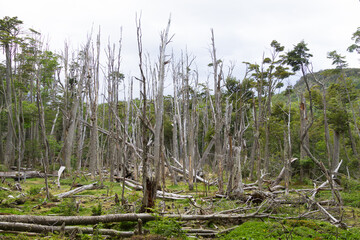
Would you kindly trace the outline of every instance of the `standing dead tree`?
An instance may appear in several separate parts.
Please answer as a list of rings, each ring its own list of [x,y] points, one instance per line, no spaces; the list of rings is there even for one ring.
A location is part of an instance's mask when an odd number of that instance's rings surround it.
[[[167,46],[171,40],[168,36],[170,24],[170,18],[166,30],[161,33],[161,40],[159,62],[157,67],[156,84],[156,99],[155,112],[156,114],[154,134],[154,157],[152,162],[149,161],[148,153],[149,151],[148,133],[149,129],[152,129],[147,118],[147,80],[144,73],[143,64],[142,41],[142,35],[140,21],[137,21],[137,37],[139,57],[139,65],[141,77],[140,81],[142,86],[141,94],[143,103],[142,106],[142,114],[141,118],[142,124],[142,136],[143,150],[142,154],[143,164],[143,197],[141,209],[142,212],[151,211],[155,204],[157,187],[160,179],[160,159],[162,152],[161,142],[163,123],[163,93],[165,77],[165,66],[168,62],[166,59],[165,51]]]
[[[223,126],[222,116],[221,99],[221,82],[223,81],[222,60],[217,59],[216,52],[215,41],[213,29],[211,29],[211,45],[212,47],[211,52],[213,72],[214,81],[215,101],[214,122],[215,120],[215,132],[214,136],[215,142],[215,160],[217,164],[218,168],[218,180],[219,194],[223,194],[224,190],[223,181],[223,159],[221,139],[221,134]]]
[[[93,58],[90,62],[89,70],[87,74],[87,84],[90,103],[90,107],[91,113],[90,118],[92,126],[90,136],[90,169],[92,177],[95,178],[96,170],[99,170],[100,176],[101,178],[101,164],[99,160],[98,146],[99,144],[98,140],[97,117],[98,96],[99,86],[99,72],[100,38],[100,32],[97,37],[96,46],[96,52],[93,48],[92,52]]]
[[[116,48],[115,44],[112,46],[108,43],[107,58],[107,71],[106,78],[108,86],[107,88],[108,98],[108,106],[109,110],[108,114],[109,118],[109,131],[112,136],[118,134],[118,129],[120,128],[118,120],[118,98],[119,84],[124,78],[123,74],[120,71],[122,41],[121,37],[119,41],[119,46],[117,56],[116,53]],[[110,180],[112,183],[114,175],[117,157],[117,155],[120,153],[116,150],[119,149],[119,142],[113,137],[109,137],[109,157],[108,164],[110,167]]]
[[[77,115],[83,89],[84,82],[88,75],[89,65],[90,37],[82,50],[78,55],[78,59],[73,63],[71,65],[69,70],[68,47],[66,44],[65,48],[65,53],[63,58],[65,71],[65,91],[71,90],[66,97],[66,101],[70,102],[70,98],[72,98],[72,102],[70,106],[65,105],[65,109],[63,109],[64,119],[64,134],[64,143],[62,151],[63,157],[65,164],[67,172],[71,172],[71,158],[75,136],[77,121]]]

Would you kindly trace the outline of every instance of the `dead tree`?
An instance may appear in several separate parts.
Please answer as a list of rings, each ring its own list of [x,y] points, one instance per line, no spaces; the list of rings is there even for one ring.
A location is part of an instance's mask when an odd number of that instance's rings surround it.
[[[91,64],[87,73],[87,81],[88,91],[90,103],[90,108],[91,112],[90,119],[92,126],[90,136],[90,164],[89,166],[92,177],[95,178],[96,170],[99,170],[100,176],[101,178],[101,164],[99,160],[98,145],[99,145],[98,140],[97,117],[98,96],[99,86],[99,72],[100,40],[100,32],[97,37],[96,46],[96,53],[94,49],[92,53],[93,54]]]
[[[214,82],[215,100],[215,110],[214,114],[215,128],[215,132],[214,136],[215,142],[215,160],[217,164],[218,169],[218,182],[219,194],[223,194],[224,190],[223,183],[223,156],[221,140],[221,134],[223,126],[222,116],[221,99],[221,83],[223,80],[222,64],[221,60],[217,59],[216,52],[214,33],[211,28],[211,41],[212,47],[211,52],[213,71]]]
[[[45,179],[46,195],[48,199],[50,198],[49,191],[47,174],[49,167],[49,144],[46,133],[45,122],[45,113],[41,94],[40,83],[40,72],[38,71],[36,75],[36,82],[37,102],[38,114],[41,131],[41,138],[44,149],[45,150],[42,157],[42,164],[44,168],[45,175]]]
[[[77,123],[77,115],[80,102],[80,97],[82,93],[83,89],[83,85],[87,76],[89,65],[89,57],[90,39],[88,39],[85,46],[79,55],[79,62],[71,66],[69,70],[68,47],[69,46],[65,45],[65,51],[63,59],[64,63],[65,73],[65,88],[67,92],[70,88],[70,93],[65,97],[66,101],[68,97],[73,99],[70,109],[64,109],[64,143],[62,151],[63,157],[65,164],[67,173],[72,171],[71,162],[71,158],[75,136],[75,132]],[[77,87],[75,90],[76,83],[77,81]]]

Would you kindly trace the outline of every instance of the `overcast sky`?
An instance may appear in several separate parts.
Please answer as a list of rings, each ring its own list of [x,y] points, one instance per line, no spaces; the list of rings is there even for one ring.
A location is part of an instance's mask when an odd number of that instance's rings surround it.
[[[143,41],[144,49],[154,57],[158,55],[159,38],[160,31],[165,28],[170,14],[172,20],[170,32],[175,35],[168,52],[172,49],[176,53],[185,48],[196,57],[195,61],[201,75],[206,77],[210,70],[206,66],[211,60],[209,52],[210,44],[210,28],[214,29],[218,57],[224,60],[225,64],[236,62],[235,72],[238,78],[242,78],[243,61],[254,62],[259,62],[264,52],[268,54],[271,40],[277,40],[288,50],[303,39],[307,44],[314,56],[312,60],[315,70],[331,68],[331,61],[326,58],[327,52],[335,50],[346,56],[350,67],[360,67],[359,55],[347,53],[346,48],[353,43],[351,39],[352,34],[360,25],[360,0],[304,0],[300,1],[288,0],[149,0],[19,0],[7,1],[3,0],[0,9],[1,19],[5,16],[15,16],[24,21],[25,28],[30,27],[41,32],[49,42],[51,50],[60,52],[66,40],[70,42],[73,49],[77,49],[85,40],[92,27],[96,28],[101,25],[104,49],[108,38],[113,42],[118,42],[122,26],[123,32],[122,70],[127,76],[138,76],[137,67],[138,63],[137,56],[135,15],[141,13],[142,17]]]

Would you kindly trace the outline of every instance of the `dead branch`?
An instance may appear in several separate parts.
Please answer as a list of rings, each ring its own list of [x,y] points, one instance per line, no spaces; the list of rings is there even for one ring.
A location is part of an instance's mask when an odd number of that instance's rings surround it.
[[[58,169],[58,174],[57,185],[59,189],[60,187],[60,179],[61,175],[65,169],[66,167],[65,166],[61,166],[59,170]]]
[[[272,182],[271,187],[272,188],[280,183],[283,178],[284,178],[285,174],[285,167],[283,167],[276,179]],[[290,162],[290,165],[298,159],[296,158],[292,158]]]
[[[310,197],[314,202],[316,194],[323,188],[328,184],[331,182],[332,183],[334,182],[334,179],[342,163],[342,159],[334,171],[330,178],[330,180],[329,182],[329,178],[323,183],[318,187],[314,189],[311,197]],[[334,189],[333,185],[334,184],[330,184],[330,187],[333,192],[337,191],[335,190],[337,189]]]
[[[58,194],[59,195],[55,195],[56,197],[61,198],[67,197],[71,195],[79,193],[83,191],[88,190],[96,189],[97,187],[97,182],[91,184],[87,185],[86,185],[79,187],[67,192]]]

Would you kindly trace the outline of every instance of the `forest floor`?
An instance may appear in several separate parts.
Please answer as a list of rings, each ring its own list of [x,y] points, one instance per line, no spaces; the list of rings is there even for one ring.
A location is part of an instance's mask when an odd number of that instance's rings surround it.
[[[154,219],[147,218],[142,221],[121,221],[92,224],[90,233],[54,229],[45,233],[29,229],[19,230],[3,227],[13,223],[7,222],[6,217],[15,215],[34,216],[78,216],[107,216],[111,214],[131,214],[138,213],[141,205],[142,195],[141,189],[137,191],[128,187],[124,188],[124,200],[121,196],[123,188],[121,182],[110,182],[106,178],[101,184],[98,180],[96,187],[64,198],[57,197],[57,195],[95,182],[88,177],[83,176],[79,177],[75,175],[60,180],[61,185],[59,189],[55,177],[50,177],[49,182],[50,199],[46,199],[45,183],[43,178],[34,178],[23,180],[19,182],[8,178],[2,178],[0,185],[0,239],[121,239],[120,235],[115,234],[122,232],[129,233],[128,239],[249,239],[360,239],[360,182],[342,177],[340,195],[344,206],[339,206],[333,199],[332,192],[327,189],[321,190],[316,196],[316,202],[308,201],[314,185],[292,182],[290,192],[286,195],[280,191],[274,192],[264,190],[265,198],[255,200],[254,195],[259,190],[247,190],[242,198],[230,199],[217,194],[217,186],[206,186],[202,183],[195,184],[193,191],[189,191],[186,183],[180,182],[175,186],[168,179],[165,190],[168,193],[172,193],[176,196],[192,196],[191,198],[177,199],[166,199],[158,198],[152,215]],[[329,215],[317,208],[317,202],[321,205]],[[89,227],[89,225],[77,224],[78,228]],[[106,229],[111,229],[115,232],[106,233]],[[190,220],[183,216],[191,216]],[[50,227],[56,224],[48,223]]]

